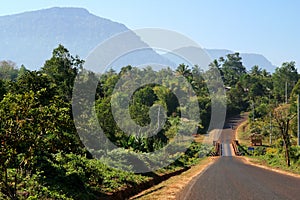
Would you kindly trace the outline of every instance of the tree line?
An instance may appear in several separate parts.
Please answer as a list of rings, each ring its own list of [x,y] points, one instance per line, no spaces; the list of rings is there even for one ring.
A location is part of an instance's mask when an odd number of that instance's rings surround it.
[[[125,168],[130,168],[130,163],[115,162],[107,160],[100,155],[111,153],[98,150],[99,160],[95,162],[94,153],[98,148],[86,148],[79,136],[73,121],[72,106],[72,95],[74,82],[78,74],[85,72],[87,76],[85,81],[96,77],[98,81],[95,97],[95,108],[98,122],[108,139],[119,147],[135,153],[146,153],[153,152],[162,148],[173,141],[182,124],[181,117],[182,113],[186,112],[198,117],[199,121],[190,120],[190,125],[195,128],[194,134],[203,134],[207,132],[211,120],[212,91],[226,90],[226,99],[218,102],[227,108],[227,117],[250,110],[250,119],[258,119],[253,122],[253,128],[258,128],[257,122],[266,120],[271,110],[278,128],[273,130],[283,140],[286,151],[287,159],[295,136],[295,126],[290,122],[295,112],[295,95],[299,94],[300,87],[299,76],[294,62],[284,63],[271,74],[258,66],[253,66],[250,71],[246,70],[238,53],[230,54],[212,62],[206,71],[199,66],[189,66],[181,63],[176,69],[168,68],[156,71],[149,67],[141,69],[128,65],[118,71],[111,69],[101,74],[86,71],[83,67],[84,61],[77,56],[72,56],[64,46],[60,45],[52,51],[52,56],[40,70],[31,71],[22,66],[18,69],[14,63],[9,61],[1,61],[0,66],[0,140],[1,144],[0,157],[0,197],[15,199],[32,196],[39,198],[84,198],[74,195],[79,192],[66,184],[78,182],[78,188],[84,189],[86,197],[97,192],[96,188],[106,184],[115,184],[117,188],[125,184],[134,184],[130,179],[142,180],[141,176],[130,173],[125,173],[123,178],[118,178],[119,182],[112,182],[104,175],[114,173],[113,177],[122,172],[111,170],[103,163],[109,162],[116,166],[121,165]],[[114,93],[115,84],[124,76],[129,76],[134,72],[136,79],[142,82],[143,74],[150,74],[146,79],[164,78],[168,87],[164,87],[158,84],[148,84],[135,91],[129,102],[129,114],[134,123],[142,127],[151,124],[151,113],[153,109],[158,117],[158,127],[151,127],[159,130],[157,134],[153,135],[145,129],[133,130],[134,134],[125,133],[116,122],[111,107],[112,100],[116,98],[120,99],[127,98],[126,93]],[[172,91],[182,89],[183,95],[191,93],[191,88],[181,88],[181,82],[170,78],[175,75],[182,76],[191,86],[196,98],[187,99],[199,106],[199,111],[181,105],[177,97]],[[207,79],[216,87],[209,92]],[[184,165],[189,159],[176,160],[177,164]],[[122,127],[130,127],[132,122],[125,120]],[[214,79],[217,70],[220,75],[221,80]],[[121,107],[118,116],[123,117],[124,113]],[[130,84],[130,79],[123,81],[123,85]],[[122,152],[116,152],[117,156],[122,159]],[[159,162],[155,158],[147,163]],[[287,100],[289,104],[279,106]],[[164,118],[164,124],[159,124]],[[258,132],[265,134],[262,130]]]

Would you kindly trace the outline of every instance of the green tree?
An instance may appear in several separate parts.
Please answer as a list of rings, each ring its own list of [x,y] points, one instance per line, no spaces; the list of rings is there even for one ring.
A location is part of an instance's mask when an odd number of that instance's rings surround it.
[[[261,76],[262,75],[262,71],[261,67],[260,69],[258,65],[254,65],[251,69],[250,71],[250,75],[255,76]]]
[[[273,85],[273,89],[274,95],[277,100],[281,102],[284,102],[285,100],[285,95],[286,83],[287,85],[287,94],[289,99],[292,90],[295,84],[297,83],[298,79],[298,74],[297,69],[295,65],[295,62],[284,62],[281,67],[276,68],[274,74],[272,75]]]
[[[15,63],[11,61],[1,61],[0,64],[0,79],[13,81],[16,80],[16,79],[18,75],[18,71],[16,63]]]
[[[135,92],[131,100],[131,104],[129,108],[132,119],[135,120],[136,123],[142,126],[148,125],[150,123],[150,119],[149,114],[150,108],[154,103],[157,99],[157,97],[152,88],[153,87],[147,86],[145,87],[144,87]]]
[[[39,95],[46,91],[42,90],[36,93],[32,92],[21,94],[14,94],[8,93],[0,103],[0,138],[1,144],[0,157],[1,178],[0,176],[1,186],[6,194],[12,199],[16,199],[16,194],[17,176],[18,172],[27,173],[34,173],[36,166],[40,166],[41,163],[39,162],[40,156],[56,152],[60,150],[66,151],[70,146],[70,144],[75,144],[75,138],[70,138],[66,140],[66,132],[70,131],[68,124],[71,124],[71,119],[68,120],[69,113],[66,112],[64,107],[55,107],[58,105],[53,102],[48,106],[41,106],[38,100]],[[14,179],[9,179],[7,174],[16,169]],[[74,147],[78,148],[78,142]]]
[[[81,60],[78,56],[73,57],[69,52],[63,45],[59,45],[56,49],[54,49],[52,53],[52,57],[48,60],[45,63],[41,70],[41,72],[46,74],[50,76],[53,82],[56,84],[59,95],[64,97],[69,101],[71,100],[74,81],[77,74],[78,74],[79,70],[82,70],[82,66],[84,62],[85,61]]]
[[[27,69],[25,69],[27,68],[23,65],[22,64],[18,72],[18,78],[25,74],[25,73],[30,71]]]
[[[192,76],[193,78],[191,84],[197,96],[208,95],[208,91],[206,85],[205,78],[204,80],[205,75],[203,70],[197,65],[195,65],[192,69]]]
[[[5,95],[7,91],[7,87],[6,86],[5,81],[4,81],[0,79],[0,102],[4,96]]]
[[[11,83],[10,90],[13,93],[18,94],[22,94],[27,93],[32,91],[32,92],[36,93],[42,90],[46,91],[44,92],[39,95],[40,101],[42,105],[48,105],[50,100],[53,100],[54,96],[58,94],[57,91],[57,87],[52,81],[52,80],[48,74],[42,73],[39,71],[26,71],[25,73],[18,77],[17,81],[13,83]]]
[[[277,128],[279,135],[282,139],[284,144],[285,156],[287,165],[290,166],[290,155],[291,141],[290,132],[291,132],[290,128],[291,122],[296,115],[295,113],[291,112],[291,109],[289,104],[285,104],[275,109],[274,108],[273,117],[275,121],[276,122],[274,127]]]
[[[243,65],[242,63],[242,59],[239,55],[239,53],[236,53],[232,54],[228,54],[226,59],[220,58],[221,64],[222,62],[221,70],[223,75],[223,79],[225,86],[229,86],[231,87],[235,85],[239,80],[242,75],[246,74],[246,69]]]
[[[227,93],[228,110],[228,114],[232,115],[240,113],[242,111],[246,110],[248,106],[248,102],[246,98],[247,94],[242,86],[240,82],[239,82],[234,86],[236,87],[232,87]]]
[[[181,64],[177,67],[176,71],[178,74],[183,76],[187,78],[188,77],[191,75],[191,70],[190,70],[188,65],[182,64]]]
[[[297,101],[297,95],[300,95],[300,80],[297,81],[299,82],[297,82],[292,90],[290,98],[291,98],[291,102],[293,102]]]

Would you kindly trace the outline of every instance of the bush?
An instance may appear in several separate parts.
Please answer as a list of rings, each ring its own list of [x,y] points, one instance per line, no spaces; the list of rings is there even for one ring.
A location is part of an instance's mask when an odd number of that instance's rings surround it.
[[[77,199],[97,199],[98,196],[104,195],[108,192],[114,192],[124,188],[134,186],[149,180],[149,177],[139,175],[129,172],[114,169],[107,166],[100,161],[95,159],[89,159],[80,155],[59,153],[57,154],[53,154],[53,157],[43,161],[38,171],[33,174],[22,174],[14,169],[8,169],[8,177],[11,189],[14,185],[14,177],[17,176],[17,180],[18,182],[16,194],[18,199],[60,199],[64,200]],[[9,198],[8,193],[8,188],[2,187],[0,182],[1,189],[0,192],[0,199],[5,199]]]
[[[199,158],[202,158],[207,156],[214,150],[214,146],[210,145],[193,142],[183,155],[179,158],[178,158],[174,164],[176,166],[180,166],[185,167],[193,165],[198,162]]]
[[[265,153],[266,157],[267,157],[271,159],[275,157],[278,153],[278,150],[275,148],[267,148],[266,151],[266,155]]]
[[[259,146],[260,147],[256,147],[254,151],[254,156],[259,156],[267,154],[266,153],[266,148],[265,147]]]
[[[300,165],[300,146],[292,146],[290,149],[290,156],[292,161],[296,164]]]

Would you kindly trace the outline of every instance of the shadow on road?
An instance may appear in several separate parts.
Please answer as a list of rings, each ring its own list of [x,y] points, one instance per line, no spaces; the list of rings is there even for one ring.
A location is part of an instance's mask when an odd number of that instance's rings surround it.
[[[245,114],[240,114],[238,115],[237,115],[233,117],[231,117],[225,121],[225,123],[223,127],[223,129],[235,129],[241,122],[245,120],[247,115]]]

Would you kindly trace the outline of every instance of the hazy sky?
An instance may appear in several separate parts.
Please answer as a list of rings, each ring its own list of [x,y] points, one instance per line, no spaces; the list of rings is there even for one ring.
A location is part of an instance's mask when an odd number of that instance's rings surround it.
[[[179,32],[189,37],[195,41],[201,46],[207,48],[218,48],[229,49],[234,51],[263,54],[274,64],[278,66],[283,62],[288,61],[296,61],[299,70],[300,68],[300,1],[294,0],[244,0],[208,0],[204,1],[198,0],[189,0],[184,1],[180,0],[122,0],[107,0],[105,1],[97,0],[14,0],[6,1],[2,0],[0,8],[0,15],[6,15],[46,8],[57,6],[62,7],[82,7],[87,9],[92,13],[98,16],[110,19],[124,24],[131,29],[150,27],[164,28]]]

